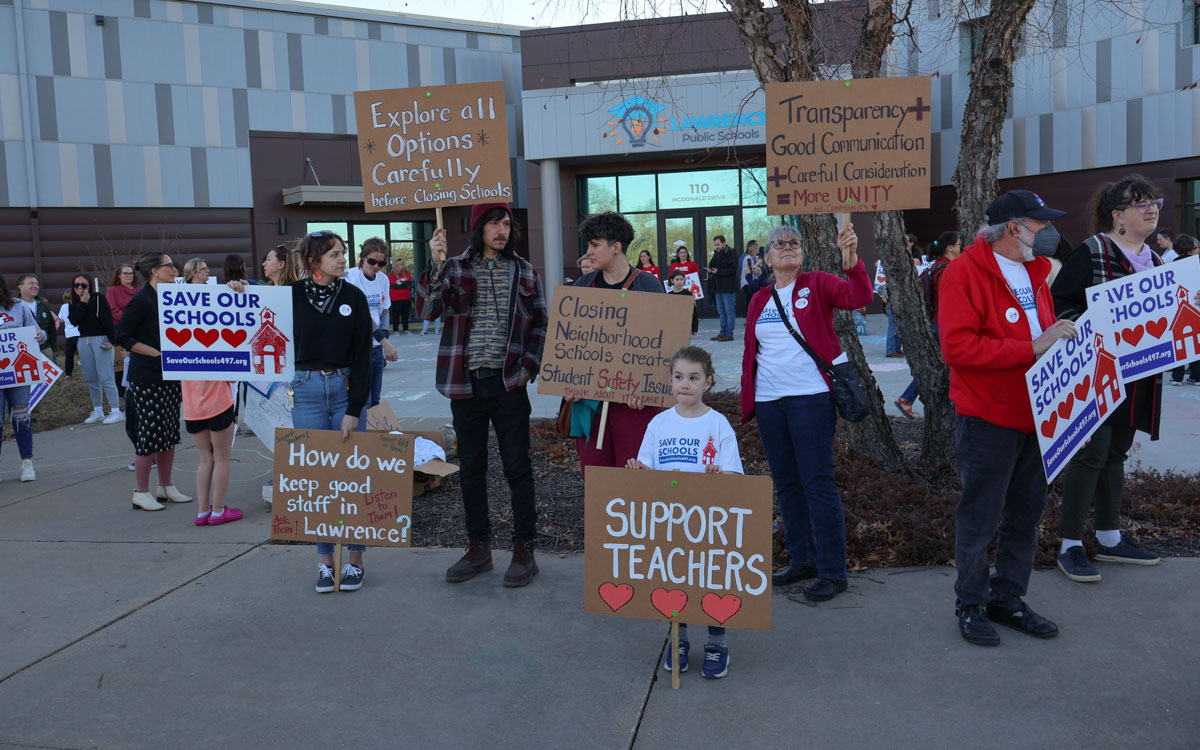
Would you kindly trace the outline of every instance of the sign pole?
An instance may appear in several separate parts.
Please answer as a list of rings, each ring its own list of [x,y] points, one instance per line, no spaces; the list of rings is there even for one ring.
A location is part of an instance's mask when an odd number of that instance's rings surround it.
[[[336,545],[335,549],[334,590],[336,592],[340,591],[340,585],[338,577],[342,562],[342,549],[343,545],[339,541]]]
[[[610,402],[604,401],[601,410],[600,421],[598,429],[597,446],[597,450],[601,450],[603,444],[609,405]]]
[[[670,631],[672,668],[672,689],[678,690],[680,686],[679,642],[679,625],[678,620],[672,620],[670,627]]]
[[[436,228],[439,229],[444,228],[443,214],[442,207],[438,206],[439,207],[435,207],[436,223]]]

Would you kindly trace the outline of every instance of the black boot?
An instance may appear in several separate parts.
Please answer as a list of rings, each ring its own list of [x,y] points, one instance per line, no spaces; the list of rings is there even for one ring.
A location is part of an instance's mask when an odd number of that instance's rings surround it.
[[[492,570],[493,566],[489,541],[471,541],[464,556],[447,570],[446,580],[450,582],[460,582],[468,580],[480,573]]]
[[[538,572],[537,566],[534,557],[534,543],[530,541],[514,541],[512,561],[504,577],[504,587],[518,587],[527,585]]]

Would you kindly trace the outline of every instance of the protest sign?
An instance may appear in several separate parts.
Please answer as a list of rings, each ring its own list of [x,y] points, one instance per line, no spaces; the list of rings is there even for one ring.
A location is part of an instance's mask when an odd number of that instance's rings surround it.
[[[405,435],[354,432],[344,441],[339,431],[280,428],[275,432],[274,479],[271,538],[299,541],[364,544],[370,546],[411,546],[411,528],[413,440]]]
[[[670,391],[669,360],[676,351],[689,343],[693,304],[685,296],[572,286],[557,288],[554,293],[538,384],[538,393],[626,403],[634,395],[643,397],[648,406],[669,406],[676,402]]]
[[[1077,336],[1071,339],[1059,339],[1025,374],[1047,481],[1051,481],[1103,423],[1106,418],[1125,398],[1124,384],[1114,355],[1108,347],[1106,337],[1097,331],[1098,310],[1090,309],[1075,321]]]
[[[365,211],[370,212],[394,211],[513,201],[505,95],[502,81],[355,92],[354,97]]]
[[[690,290],[695,300],[704,299],[703,286],[698,272],[685,274],[684,288]],[[670,292],[673,288],[669,279],[663,282],[665,291]]]
[[[776,215],[928,208],[931,183],[930,141],[931,137],[930,77],[908,77],[766,84],[767,178],[768,213]]]
[[[292,317],[292,291],[289,287],[247,286],[241,294],[229,288],[195,284],[164,285],[159,288],[159,318],[163,379],[174,380],[285,381],[294,375],[294,351]]]
[[[43,398],[52,386],[56,383],[63,373],[62,369],[58,367],[56,363],[42,356],[40,362],[42,377],[41,381],[34,384],[31,388],[29,402],[29,410],[32,411]],[[118,408],[116,404],[110,404],[110,409]]]
[[[1098,312],[1094,324],[1118,359],[1123,380],[1134,381],[1200,359],[1200,311],[1195,304],[1200,285],[1200,255],[1188,258],[1091,287],[1087,291],[1089,308]]]
[[[366,411],[366,431],[399,431],[414,438],[413,481],[413,496],[417,497],[440,486],[442,478],[459,471],[459,467],[446,460],[446,437],[440,430],[420,430],[398,419],[388,403],[382,402]]]
[[[248,384],[245,393],[243,418],[246,424],[269,452],[273,453],[275,444],[275,433],[277,428],[292,426],[291,408],[289,407],[286,393],[288,386],[286,382],[264,384]]]
[[[32,325],[21,327],[0,329],[0,389],[33,385],[42,381],[41,355],[36,337],[38,329]],[[0,323],[5,322],[4,318],[12,319],[7,313],[0,311]]]
[[[585,603],[587,612],[693,624],[763,630],[771,630],[772,484],[769,477],[624,469],[589,466],[585,479]]]

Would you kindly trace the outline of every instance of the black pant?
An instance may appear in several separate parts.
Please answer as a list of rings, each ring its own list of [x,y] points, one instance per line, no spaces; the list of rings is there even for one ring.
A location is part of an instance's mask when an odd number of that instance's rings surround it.
[[[533,541],[536,535],[536,514],[534,496],[534,479],[529,455],[530,405],[525,386],[508,392],[498,371],[491,371],[491,377],[472,377],[473,397],[468,399],[451,399],[451,407],[461,469],[461,484],[468,536],[471,541],[489,541],[491,533],[487,495],[488,443],[488,422],[492,425],[497,436],[504,473],[510,488],[513,517],[513,540],[525,542]]]
[[[1125,464],[1137,430],[1128,424],[1117,424],[1110,418],[1092,436],[1087,444],[1082,447],[1068,463],[1064,471],[1060,526],[1060,538],[1082,540],[1089,508],[1095,504],[1095,528],[1099,531],[1118,530],[1120,526],[1120,509],[1122,501]]]
[[[957,575],[955,589],[959,606],[979,605],[1025,595],[1033,567],[1037,544],[1037,528],[1046,504],[1047,484],[1036,434],[1000,427],[982,419],[959,415],[956,424],[957,464],[963,490],[956,508],[956,534],[955,551]],[[995,573],[989,579],[987,548],[999,527],[996,545]]]
[[[393,331],[401,330],[408,331],[409,318],[412,302],[411,300],[392,300],[390,308],[390,326]],[[397,327],[402,322],[402,328]]]
[[[1171,379],[1175,382],[1183,382],[1186,369],[1188,380],[1194,382],[1200,382],[1200,362],[1194,362],[1187,365],[1182,365],[1171,370]]]
[[[65,341],[64,374],[68,377],[72,376],[74,368],[79,337],[67,337]],[[116,405],[110,405],[111,408]]]

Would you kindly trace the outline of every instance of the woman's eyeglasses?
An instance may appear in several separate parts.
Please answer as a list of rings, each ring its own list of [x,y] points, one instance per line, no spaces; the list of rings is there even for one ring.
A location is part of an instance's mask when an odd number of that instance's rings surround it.
[[[802,243],[798,240],[793,240],[781,241],[783,240],[774,242],[774,247],[781,248],[800,249]]]
[[[168,262],[153,267],[154,270],[164,269],[165,268],[175,268],[177,269],[176,265],[172,262]]]
[[[1149,201],[1142,201],[1132,204],[1132,207],[1137,209],[1140,213],[1149,213],[1153,209],[1156,211],[1161,211],[1164,204],[1164,199],[1160,198]]]

